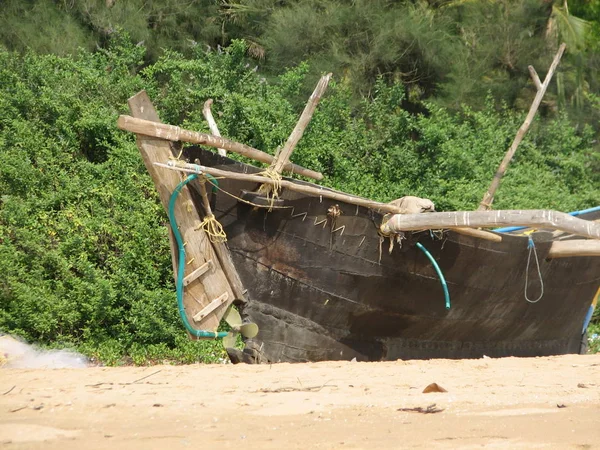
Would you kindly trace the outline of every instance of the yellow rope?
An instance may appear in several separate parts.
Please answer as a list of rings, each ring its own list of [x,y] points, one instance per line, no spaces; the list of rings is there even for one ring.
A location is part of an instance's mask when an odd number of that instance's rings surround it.
[[[266,195],[270,202],[269,212],[272,210],[275,202],[279,197],[279,194],[281,190],[281,184],[282,178],[280,173],[276,172],[272,166],[263,171],[258,173],[257,175],[263,176],[272,180],[274,184],[262,184],[258,193]]]
[[[244,199],[229,192],[223,189],[219,186],[215,184],[209,179],[206,181],[217,189],[227,195],[235,199],[240,202],[247,204],[254,207],[261,208],[265,208],[265,205],[260,205]],[[292,209],[294,206],[273,206],[269,209]],[[222,179],[226,179],[226,177],[213,177],[217,180]]]
[[[340,208],[338,204],[336,204],[328,208],[328,214],[332,219],[333,223],[335,223],[335,220],[339,217],[340,217],[343,212]]]
[[[203,197],[206,203],[205,208],[208,214],[204,218],[200,224],[196,229],[201,229],[208,235],[209,239],[212,243],[222,243],[227,241],[227,236],[220,222],[216,219],[209,206],[207,197],[205,184],[207,181],[213,186],[206,174],[203,174],[198,177],[198,180],[201,184]]]
[[[213,214],[209,214],[211,215],[206,216],[200,224],[197,229],[202,229],[208,236],[211,242],[216,243],[222,243],[227,241],[227,237],[222,226],[218,221]]]
[[[276,207],[274,205],[275,200],[278,199],[281,188],[282,176],[271,167],[257,174],[267,177],[274,181],[274,185],[263,184],[258,192],[266,191],[266,195],[270,200],[269,212],[273,209],[278,209],[291,208],[290,206]],[[222,226],[212,213],[205,217],[196,229],[202,229],[208,236],[211,242],[216,243],[222,243],[227,241],[227,236]],[[224,190],[214,183],[205,175],[201,174],[198,178],[198,181],[203,184],[207,182],[222,192],[232,197],[241,202],[257,207],[264,207],[243,199],[231,193]],[[179,160],[181,153],[177,157],[172,158],[183,165],[186,162]],[[212,177],[217,180],[225,177]]]
[[[183,148],[182,148],[177,156],[172,155],[169,155],[168,159],[180,162],[179,161],[184,164],[187,162],[182,160],[181,161],[181,157],[183,153]]]

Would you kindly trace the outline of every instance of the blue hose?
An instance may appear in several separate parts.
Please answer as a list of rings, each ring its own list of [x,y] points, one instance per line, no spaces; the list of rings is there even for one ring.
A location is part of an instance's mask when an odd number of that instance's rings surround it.
[[[183,301],[183,283],[185,268],[185,249],[182,237],[179,230],[175,219],[174,208],[177,197],[183,187],[191,181],[197,178],[197,174],[192,174],[178,184],[170,197],[168,209],[168,214],[171,227],[177,243],[178,251],[178,268],[176,284],[176,290],[179,313],[182,321],[187,331],[194,336],[200,338],[222,338],[226,336],[228,332],[216,332],[201,330],[197,330],[192,327],[187,318]]]
[[[437,262],[430,253],[421,243],[417,242],[416,245],[427,257],[430,261],[434,267],[440,280],[444,292],[445,302],[445,306],[446,310],[450,310],[451,306],[449,292],[445,278]]]

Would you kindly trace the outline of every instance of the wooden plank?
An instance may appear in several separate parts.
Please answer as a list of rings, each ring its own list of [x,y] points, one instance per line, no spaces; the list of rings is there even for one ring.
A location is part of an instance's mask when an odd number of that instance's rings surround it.
[[[212,266],[212,260],[209,260],[201,266],[196,269],[186,276],[185,277],[183,281],[183,286],[187,286],[197,279],[209,270]]]
[[[229,293],[225,292],[217,298],[212,301],[200,311],[194,315],[193,319],[197,322],[201,322],[211,313],[216,309],[226,303],[229,297]]]
[[[152,120],[146,120],[139,117],[134,117],[121,115],[118,120],[117,125],[120,129],[133,132],[139,135],[143,135],[158,138],[169,141],[180,141],[220,148],[243,155],[247,157],[264,163],[271,164],[274,160],[273,156],[259,150],[240,143],[235,142],[228,139],[207,134],[186,130],[176,126],[156,122]],[[284,170],[291,172],[317,180],[323,179],[323,175],[319,173],[288,162],[284,166]]]
[[[548,258],[556,258],[580,256],[600,256],[600,241],[590,240],[567,240],[563,241],[559,241],[553,242],[548,253]]]
[[[381,226],[381,231],[385,234],[403,231],[427,229],[466,227],[474,228],[485,227],[516,226],[522,226],[563,230],[576,235],[594,239],[600,239],[600,224],[590,221],[582,220],[565,213],[548,210],[499,210],[497,211],[445,212],[418,214],[396,214]]]
[[[246,302],[246,292],[240,279],[237,271],[234,265],[229,251],[225,242],[213,242],[212,245],[213,249],[217,255],[223,271],[234,293],[236,298],[242,301]],[[200,192],[204,209],[207,215],[213,215],[208,198],[205,183],[200,183],[197,178],[191,184],[196,190]]]
[[[225,292],[229,293],[228,301],[213,311],[202,323],[202,329],[210,331],[216,330],[222,317],[228,306],[234,300],[234,294],[219,264],[215,253],[206,234],[201,230],[194,230],[200,223],[199,215],[195,208],[187,206],[193,204],[189,190],[184,188],[179,195],[175,208],[175,215],[181,234],[186,245],[186,272],[190,273],[199,268],[209,260],[213,260],[215,264],[215,270],[207,273],[202,283],[193,283],[184,290],[184,304],[189,321],[210,303],[211,299],[219,297]],[[168,141],[137,134],[137,144],[145,165],[154,182],[165,210],[167,210],[170,197],[175,188],[182,179],[175,173],[169,174],[163,170],[156,170],[155,162],[165,160],[172,156],[170,146]],[[145,91],[142,91],[129,99],[129,106],[133,115],[149,121],[158,121],[159,117]],[[177,253],[172,245],[174,268],[176,273]]]

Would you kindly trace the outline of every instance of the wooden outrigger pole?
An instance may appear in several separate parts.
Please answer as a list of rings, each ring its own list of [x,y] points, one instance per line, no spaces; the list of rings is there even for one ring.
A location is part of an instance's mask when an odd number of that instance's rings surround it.
[[[446,212],[419,214],[396,214],[381,226],[383,232],[389,234],[401,231],[442,228],[474,227],[525,226],[529,227],[550,228],[564,231],[591,239],[600,239],[600,223],[577,218],[565,213],[549,210],[499,210],[495,211]]]
[[[132,116],[122,115],[118,118],[117,125],[120,129],[147,136],[158,138],[167,141],[177,142],[179,141],[208,146],[218,148],[237,153],[252,159],[269,164],[275,162],[275,157],[252,147],[217,136],[183,129],[179,127]],[[320,180],[324,177],[321,173],[310,170],[289,162],[282,166],[284,170],[311,178],[316,180]]]

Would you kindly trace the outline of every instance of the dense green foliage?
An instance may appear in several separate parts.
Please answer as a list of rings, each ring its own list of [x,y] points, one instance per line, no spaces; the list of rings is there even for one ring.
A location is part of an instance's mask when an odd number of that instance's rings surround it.
[[[326,0],[35,0],[4,0],[0,17],[0,44],[11,50],[26,50],[63,55],[75,53],[79,47],[91,50],[105,45],[116,29],[126,30],[134,43],[144,43],[147,49],[146,62],[154,62],[166,50],[176,50],[191,56],[196,45],[203,49],[229,45],[233,39],[243,38],[249,43],[248,54],[260,63],[264,74],[274,78],[286,67],[294,67],[306,60],[310,64],[309,86],[320,73],[331,71],[350,85],[356,100],[373,93],[376,80],[382,77],[388,82],[402,81],[408,90],[404,105],[418,109],[420,100],[427,99],[457,110],[465,104],[476,110],[484,108],[487,93],[512,108],[525,109],[535,92],[526,66],[531,64],[544,73],[560,41],[567,41],[568,49],[557,75],[558,89],[553,87],[546,97],[543,112],[552,114],[559,106],[570,111],[571,120],[595,124],[600,118],[595,106],[600,85],[600,0],[447,0],[356,0],[352,1]]]
[[[49,345],[72,346],[109,364],[128,358],[138,363],[166,359],[178,361],[213,361],[222,356],[219,342],[189,342],[178,321],[167,237],[167,220],[137,151],[133,135],[116,130],[116,116],[127,111],[126,98],[145,87],[165,122],[206,131],[201,112],[203,102],[209,97],[215,100],[213,109],[223,135],[272,153],[285,141],[300,112],[297,102],[311,67],[303,62],[269,82],[246,61],[247,46],[238,40],[224,51],[208,51],[197,45],[189,57],[167,50],[154,64],[144,65],[145,46],[132,44],[125,34],[113,33],[105,49],[65,57],[0,51],[0,329]],[[401,107],[407,94],[403,83],[387,83],[385,77],[376,78],[371,94],[357,102],[351,81],[342,77],[333,82],[293,157],[297,163],[326,173],[325,184],[385,202],[409,194],[430,197],[440,209],[474,209],[524,115],[488,101],[480,111],[463,107],[455,114],[435,104],[419,103],[422,114],[414,115]],[[560,114],[552,120],[536,121],[509,171],[495,204],[499,208],[549,208],[571,210],[600,204],[600,160],[593,146],[594,133],[590,127],[574,127]]]

